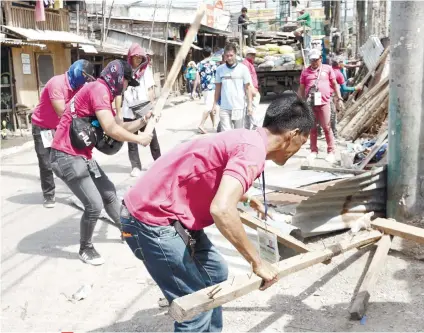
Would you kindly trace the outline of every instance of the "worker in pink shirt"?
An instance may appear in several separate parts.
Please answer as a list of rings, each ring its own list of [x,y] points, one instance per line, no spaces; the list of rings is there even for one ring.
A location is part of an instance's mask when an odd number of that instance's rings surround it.
[[[51,208],[55,207],[55,185],[54,178],[50,163],[50,148],[56,128],[65,109],[65,106],[69,101],[85,83],[94,80],[92,76],[94,71],[93,65],[88,60],[78,60],[72,64],[67,72],[63,74],[55,76],[49,80],[42,91],[39,104],[35,108],[32,115],[32,132],[36,154],[38,159],[41,183],[44,199],[44,207]]]
[[[118,152],[124,142],[133,142],[145,146],[149,145],[152,139],[152,135],[146,133],[132,134],[145,126],[149,115],[145,115],[130,122],[124,122],[116,114],[112,107],[113,100],[124,92],[128,86],[138,86],[139,82],[133,78],[131,66],[122,60],[113,60],[105,67],[96,81],[87,84],[80,89],[66,106],[55,135],[51,146],[50,161],[52,169],[58,178],[63,181],[84,206],[84,212],[81,217],[80,224],[80,242],[79,257],[83,262],[93,265],[102,265],[104,260],[94,247],[92,241],[94,230],[103,207],[117,228],[121,228],[119,212],[120,206],[114,185],[94,158],[92,152],[94,148],[109,156]]]
[[[300,77],[300,84],[298,93],[300,97],[307,101],[311,106],[314,112],[315,120],[323,128],[327,144],[327,155],[326,160],[331,164],[335,162],[335,140],[333,132],[331,128],[331,109],[330,104],[333,91],[336,95],[338,107],[342,108],[342,99],[339,87],[337,83],[335,74],[331,66],[322,64],[321,52],[316,49],[311,49],[308,54],[311,65],[303,70]],[[318,153],[317,138],[317,129],[315,125],[311,130],[310,137],[311,154],[307,157],[310,163],[316,158]]]
[[[246,110],[245,121],[245,125],[244,123],[246,129],[255,129],[262,126],[265,115],[265,110],[261,113],[259,109],[260,97],[259,88],[257,74],[254,65],[256,54],[256,49],[252,48],[248,48],[246,52],[246,56],[242,63],[248,68],[251,78],[251,84],[249,87],[252,92],[252,107],[250,111]],[[248,104],[246,100],[246,105]]]
[[[170,303],[176,298],[181,297],[226,280],[228,275],[227,265],[217,248],[213,245],[204,231],[205,228],[214,224],[223,235],[240,253],[252,267],[253,272],[264,280],[263,291],[278,280],[276,269],[265,261],[261,260],[255,246],[249,241],[238,213],[237,206],[239,202],[244,202],[266,217],[266,207],[257,199],[248,197],[246,193],[254,181],[262,174],[262,178],[266,160],[271,160],[280,165],[284,165],[289,158],[295,154],[306,141],[314,122],[312,112],[308,105],[293,93],[285,93],[282,97],[272,102],[268,108],[262,127],[255,130],[237,129],[227,131],[199,140],[193,140],[179,145],[156,161],[152,166],[125,195],[121,212],[121,219],[123,234],[129,247],[137,258],[143,261],[148,271]],[[219,332],[223,329],[222,308],[218,307],[213,310],[205,312],[188,321],[173,324],[175,331],[198,332]]]

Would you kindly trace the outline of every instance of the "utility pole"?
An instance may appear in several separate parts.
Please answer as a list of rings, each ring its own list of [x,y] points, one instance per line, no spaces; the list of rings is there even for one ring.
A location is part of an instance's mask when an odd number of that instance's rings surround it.
[[[168,38],[169,38],[168,34],[169,24],[169,20],[172,4],[172,0],[170,0],[168,5],[168,9],[166,27],[166,32],[165,51],[165,58],[164,67],[165,72],[164,74],[165,80],[166,82],[168,67],[167,69],[168,59]]]
[[[424,65],[422,60],[424,56],[424,40],[422,35],[424,30],[424,1],[391,1],[391,22],[395,22],[390,28],[390,49],[389,112],[389,126],[388,175],[387,179],[388,185],[387,216],[401,221],[410,221],[414,219],[422,219],[424,210],[424,114],[423,81]]]
[[[152,35],[153,37],[153,30],[156,16],[157,4],[158,6],[157,2],[159,1],[156,0],[155,2],[155,6],[153,14],[151,29],[150,34],[149,44],[148,48],[151,49]]]

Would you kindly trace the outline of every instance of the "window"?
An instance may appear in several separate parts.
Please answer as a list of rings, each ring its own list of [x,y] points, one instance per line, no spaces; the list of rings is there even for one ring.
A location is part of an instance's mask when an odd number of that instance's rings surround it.
[[[39,89],[40,93],[42,89],[50,79],[54,76],[54,72],[53,59],[51,54],[37,54],[37,72]]]

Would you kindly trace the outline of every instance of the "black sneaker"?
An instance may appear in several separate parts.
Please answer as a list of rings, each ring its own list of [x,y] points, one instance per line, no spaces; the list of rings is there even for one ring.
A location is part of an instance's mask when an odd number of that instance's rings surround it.
[[[79,250],[79,258],[84,262],[95,266],[104,264],[105,261],[95,249],[92,245]]]
[[[54,208],[55,206],[55,199],[54,197],[52,198],[45,198],[44,201],[43,206],[46,208]]]

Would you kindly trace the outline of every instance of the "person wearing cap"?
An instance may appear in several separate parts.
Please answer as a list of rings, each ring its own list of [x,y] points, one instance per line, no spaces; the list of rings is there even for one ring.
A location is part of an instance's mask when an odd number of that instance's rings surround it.
[[[315,121],[323,128],[327,144],[327,155],[326,160],[330,163],[335,163],[335,140],[333,132],[331,128],[331,108],[330,104],[333,91],[337,98],[337,105],[341,108],[342,100],[339,87],[337,83],[335,74],[331,66],[322,64],[321,52],[316,49],[310,49],[309,54],[310,66],[303,70],[300,77],[300,84],[298,93],[301,98],[310,101],[312,107],[314,111]],[[308,158],[311,163],[317,156],[318,151],[317,140],[317,128],[315,125],[310,133],[311,153]]]
[[[66,106],[57,128],[51,148],[50,161],[53,172],[64,182],[85,207],[80,222],[80,243],[79,258],[86,263],[97,265],[103,264],[104,260],[95,249],[92,243],[94,229],[103,207],[114,222],[116,227],[121,228],[119,215],[120,203],[117,197],[115,187],[91,155],[97,139],[90,127],[97,123],[108,137],[120,142],[131,142],[145,146],[151,142],[152,136],[143,132],[138,135],[132,134],[136,131],[146,125],[147,117],[124,123],[115,113],[112,107],[112,101],[130,86],[136,86],[140,84],[132,77],[132,70],[129,64],[121,60],[114,60],[105,67],[96,81],[84,85],[75,95]],[[78,130],[82,123],[87,124],[84,130]]]
[[[241,14],[238,19],[238,25],[241,26],[243,36],[247,36],[247,45],[250,47],[259,45],[256,41],[256,31],[251,29],[249,29],[248,25],[251,24],[247,15],[247,11],[248,11],[246,7],[242,7]]]
[[[122,114],[124,122],[131,122],[136,118],[132,109],[135,106],[145,102],[150,102],[153,104],[155,100],[154,95],[154,86],[155,84],[152,70],[150,66],[150,58],[146,53],[145,49],[135,42],[130,47],[128,51],[127,61],[132,68],[133,78],[140,84],[135,87],[129,87],[124,93],[123,97],[120,95],[115,98],[115,106],[118,114],[121,118],[121,103],[122,105]],[[131,171],[130,176],[135,177],[140,177],[142,167],[137,143],[128,142],[128,155],[131,166]],[[153,136],[150,145],[150,150],[153,160],[157,160],[161,156],[161,152],[156,130],[154,129],[152,134]],[[140,132],[144,131],[145,128],[141,128]],[[138,132],[133,133],[137,134]]]
[[[246,56],[242,63],[248,68],[251,78],[251,83],[250,87],[252,96],[252,107],[250,112],[246,112],[244,125],[246,129],[256,129],[257,127],[261,127],[265,116],[265,112],[260,112],[258,107],[260,102],[261,97],[259,91],[258,80],[256,70],[254,66],[254,63],[256,55],[256,48],[250,48],[246,50]]]
[[[32,133],[34,141],[34,147],[37,155],[40,173],[41,186],[44,199],[44,207],[52,209],[55,205],[55,185],[54,178],[50,163],[50,157],[51,143],[57,126],[64,111],[65,106],[84,84],[94,80],[93,76],[94,68],[93,64],[86,60],[78,60],[72,64],[67,72],[63,74],[55,76],[49,80],[43,89],[40,97],[40,101],[33,111],[32,118]]]
[[[296,21],[298,21],[300,25],[300,27],[295,30],[294,33],[295,37],[300,38],[305,31],[308,31],[312,29],[311,18],[310,13],[306,12],[304,8],[301,6],[296,7],[296,11],[299,15]]]

